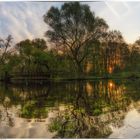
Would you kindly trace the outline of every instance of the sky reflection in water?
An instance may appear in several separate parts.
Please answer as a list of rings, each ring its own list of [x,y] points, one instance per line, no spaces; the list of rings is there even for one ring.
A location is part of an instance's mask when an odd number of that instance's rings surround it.
[[[140,107],[140,97],[139,88],[140,81],[114,81],[110,80],[106,81],[102,81],[73,82],[52,83],[42,86],[33,85],[26,87],[27,86],[12,85],[0,85],[0,137],[9,138],[50,138],[54,137],[69,138],[102,138],[106,137],[113,138],[140,138],[140,113],[139,115]]]

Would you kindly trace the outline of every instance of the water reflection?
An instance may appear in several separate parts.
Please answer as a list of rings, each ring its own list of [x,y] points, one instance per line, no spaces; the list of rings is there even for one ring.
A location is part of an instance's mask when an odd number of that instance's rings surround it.
[[[20,85],[0,85],[0,137],[14,137],[23,138],[27,137],[32,138],[49,138],[53,137],[70,138],[93,138],[114,137],[116,138],[120,136],[115,132],[126,126],[125,120],[130,111],[135,109],[139,115],[140,110],[138,104],[140,97],[139,88],[140,81],[125,81],[101,80],[103,81],[67,82],[53,83],[49,83],[43,86],[33,85],[28,86]],[[131,132],[130,135],[131,138]]]
[[[137,111],[136,109],[133,109],[127,113],[123,122],[124,124],[118,128],[118,127],[111,126],[111,128],[113,131],[113,133],[108,137],[111,138],[117,138],[115,137],[120,138],[140,138],[140,115]]]

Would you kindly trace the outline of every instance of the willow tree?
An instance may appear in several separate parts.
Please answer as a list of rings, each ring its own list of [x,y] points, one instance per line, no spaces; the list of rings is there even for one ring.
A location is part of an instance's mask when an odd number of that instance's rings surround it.
[[[44,22],[48,24],[50,28],[49,29],[45,34],[50,40],[52,42],[57,46],[62,47],[65,51],[69,57],[74,63],[79,73],[83,73],[83,69],[82,65],[89,53],[89,49],[94,40],[96,40],[108,27],[108,26],[104,20],[100,18],[95,16],[94,12],[91,11],[88,5],[84,5],[79,3],[80,2],[71,2],[67,3],[64,3],[60,9],[55,7],[51,7],[48,12],[44,15]]]

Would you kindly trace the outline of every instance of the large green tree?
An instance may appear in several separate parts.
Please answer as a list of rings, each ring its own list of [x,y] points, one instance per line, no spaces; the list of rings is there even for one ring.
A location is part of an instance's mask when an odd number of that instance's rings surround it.
[[[44,15],[44,22],[48,24],[50,28],[45,34],[50,40],[52,42],[58,47],[62,47],[64,51],[65,51],[75,64],[76,67],[79,73],[83,72],[82,62],[83,63],[89,53],[91,43],[104,33],[108,27],[108,26],[104,20],[100,18],[95,16],[94,12],[91,11],[88,5],[81,4],[78,2],[70,2],[68,3],[64,3],[60,9],[55,7],[51,7],[49,11]]]
[[[24,40],[16,44],[16,46],[19,52],[19,55],[22,59],[22,61],[20,65],[21,65],[21,71],[25,71],[30,73],[33,72],[41,72],[44,68],[49,70],[48,59],[50,59],[48,53],[44,50],[47,49],[46,41],[44,39],[36,38],[38,39],[28,40],[30,39]]]

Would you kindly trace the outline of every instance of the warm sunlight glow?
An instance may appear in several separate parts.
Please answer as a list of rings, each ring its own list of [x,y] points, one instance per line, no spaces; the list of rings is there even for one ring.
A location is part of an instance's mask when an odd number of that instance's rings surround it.
[[[86,84],[86,90],[89,96],[90,95],[93,93],[93,87],[88,81]]]
[[[111,80],[109,83],[109,87],[112,88],[114,84],[113,83]]]
[[[108,72],[109,70],[110,75],[113,71],[113,68],[110,66]]]
[[[92,64],[89,62],[87,62],[86,67],[86,73],[89,73],[92,69]]]

